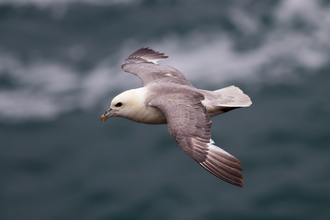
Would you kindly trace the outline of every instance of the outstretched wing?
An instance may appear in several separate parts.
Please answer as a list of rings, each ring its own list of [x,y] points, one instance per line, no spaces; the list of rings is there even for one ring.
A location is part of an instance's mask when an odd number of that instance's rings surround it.
[[[243,171],[240,165],[241,163],[233,156],[215,145],[211,138],[211,125],[212,123],[204,105],[200,102],[205,98],[201,93],[191,91],[188,93],[183,93],[169,94],[152,100],[149,104],[158,108],[164,112],[168,123],[168,130],[172,137],[179,145],[185,153],[196,161],[209,172],[221,179],[227,182],[237,186],[243,187],[243,175],[238,171]]]
[[[191,86],[191,85],[182,73],[174,68],[169,66],[157,65],[155,61],[168,58],[168,56],[164,56],[164,53],[160,53],[153,50],[147,47],[148,48],[142,48],[138,50],[132,54],[124,61],[122,65],[122,69],[126,72],[132,73],[140,78],[145,86],[154,81],[168,82],[182,85],[186,85]]]

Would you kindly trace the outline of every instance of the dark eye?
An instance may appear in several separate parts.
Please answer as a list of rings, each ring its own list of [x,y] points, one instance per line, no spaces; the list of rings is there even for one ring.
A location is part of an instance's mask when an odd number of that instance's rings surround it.
[[[123,105],[121,104],[123,103],[119,102],[115,105],[115,107],[119,107]]]

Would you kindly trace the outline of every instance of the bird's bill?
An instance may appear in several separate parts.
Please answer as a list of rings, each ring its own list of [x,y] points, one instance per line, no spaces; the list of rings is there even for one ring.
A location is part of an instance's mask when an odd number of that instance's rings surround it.
[[[107,120],[109,118],[115,116],[116,112],[116,110],[110,108],[106,111],[104,112],[106,113],[101,116],[101,121],[103,122]]]

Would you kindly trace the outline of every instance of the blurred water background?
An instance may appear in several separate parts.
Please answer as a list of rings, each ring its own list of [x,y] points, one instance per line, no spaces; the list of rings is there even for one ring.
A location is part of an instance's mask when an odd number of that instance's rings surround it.
[[[330,219],[330,214],[330,34],[330,0],[234,0],[230,1],[200,0],[124,0],[0,0],[0,219],[9,220],[78,219],[82,220],[139,219]],[[125,90],[142,86],[138,78],[121,70],[120,65],[127,56],[139,48],[147,46],[164,53],[170,58],[160,63],[176,67],[198,88],[213,90],[234,84],[251,97],[254,105],[213,118],[212,137],[217,145],[234,155],[243,163],[245,188],[241,189],[218,179],[206,171],[184,153],[168,134],[166,125],[153,126],[135,123],[122,118],[113,118],[101,124],[100,118],[114,96]]]

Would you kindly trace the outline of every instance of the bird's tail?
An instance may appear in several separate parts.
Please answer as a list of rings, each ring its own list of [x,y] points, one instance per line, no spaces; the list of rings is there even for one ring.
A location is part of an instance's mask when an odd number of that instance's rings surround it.
[[[242,90],[237,87],[232,85],[232,86],[227,87],[217,90],[213,91],[221,96],[220,100],[219,98],[218,106],[239,108],[240,107],[247,107],[251,105],[252,103],[248,95],[244,94]]]

